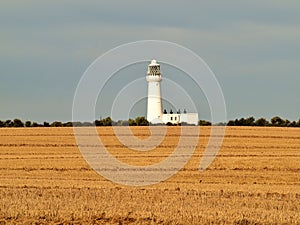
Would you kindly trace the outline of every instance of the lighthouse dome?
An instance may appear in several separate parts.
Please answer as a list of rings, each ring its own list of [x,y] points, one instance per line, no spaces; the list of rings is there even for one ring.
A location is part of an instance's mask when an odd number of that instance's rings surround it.
[[[150,63],[151,67],[153,65],[159,65],[155,59],[154,59],[152,60],[151,61],[151,65]]]

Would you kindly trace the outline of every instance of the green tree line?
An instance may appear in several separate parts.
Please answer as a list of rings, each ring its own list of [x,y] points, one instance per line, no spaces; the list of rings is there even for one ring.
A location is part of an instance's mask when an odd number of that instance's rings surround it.
[[[75,127],[86,126],[138,126],[148,126],[149,122],[144,118],[146,117],[138,117],[134,119],[124,120],[114,121],[109,117],[106,118],[98,120],[96,120],[93,122],[65,122],[55,121],[51,123],[47,122],[39,123],[30,121],[26,121],[24,122],[17,118],[13,120],[6,120],[4,121],[0,120],[0,127],[70,127],[77,126]]]
[[[48,122],[40,123],[29,121],[24,122],[17,118],[13,120],[6,120],[4,121],[0,120],[0,127],[65,127],[96,126],[147,126],[151,125],[146,119],[145,117],[138,117],[134,119],[113,121],[110,117],[107,117],[102,119],[91,122],[65,122],[55,121],[51,123]],[[226,126],[262,126],[285,127],[300,127],[300,119],[297,121],[290,121],[286,119],[283,119],[278,116],[275,116],[269,121],[265,118],[256,119],[253,117],[234,119],[236,120],[230,120],[226,123],[213,124],[214,125]],[[199,120],[198,125],[203,126],[209,126],[213,125],[210,121],[203,120]],[[169,123],[165,125],[175,126],[173,124]],[[189,125],[184,123],[179,125]]]
[[[280,118],[279,116],[274,116],[269,122],[266,118],[262,118],[256,119],[254,117],[242,118],[228,121],[227,125],[230,126],[264,126],[283,127],[300,127],[300,119],[297,121],[292,121],[285,119]]]

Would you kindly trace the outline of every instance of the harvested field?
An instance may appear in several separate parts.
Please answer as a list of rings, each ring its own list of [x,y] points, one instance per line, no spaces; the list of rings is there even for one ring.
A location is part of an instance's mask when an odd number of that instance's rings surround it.
[[[72,128],[0,128],[0,224],[162,224],[237,224],[241,225],[260,224],[300,224],[300,128],[244,127],[227,127],[224,141],[216,159],[205,172],[199,172],[198,167],[208,141],[210,131],[210,127],[201,127],[200,137],[194,155],[178,173],[162,183],[143,187],[132,187],[115,184],[97,174],[84,160],[77,146]],[[147,165],[161,161],[171,153],[179,141],[180,127],[167,127],[167,135],[161,144],[154,150],[146,152],[138,152],[126,148],[115,137],[111,127],[97,128],[102,141],[111,153],[119,160],[134,165]],[[132,131],[137,138],[144,139],[150,135],[148,127],[131,127]]]

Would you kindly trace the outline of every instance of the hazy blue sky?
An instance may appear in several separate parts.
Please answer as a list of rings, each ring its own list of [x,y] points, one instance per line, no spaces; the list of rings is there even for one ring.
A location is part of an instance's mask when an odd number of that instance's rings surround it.
[[[204,59],[217,76],[224,93],[229,119],[250,116],[269,118],[278,115],[296,121],[300,116],[300,1],[296,0],[274,1],[260,0],[244,1],[237,0],[217,1],[179,1],[175,0],[159,1],[140,1],[136,0],[118,1],[47,1],[9,1],[3,0],[0,5],[0,119],[17,118],[39,121],[71,120],[73,97],[78,81],[88,66],[99,56],[112,48],[124,43],[146,39],[166,40],[180,44],[192,50]],[[140,67],[134,71],[140,71],[141,76],[145,76],[146,68]],[[209,113],[205,111],[199,113],[203,119],[209,118]],[[136,93],[145,91],[146,83]],[[99,110],[99,114],[106,116],[106,111]]]

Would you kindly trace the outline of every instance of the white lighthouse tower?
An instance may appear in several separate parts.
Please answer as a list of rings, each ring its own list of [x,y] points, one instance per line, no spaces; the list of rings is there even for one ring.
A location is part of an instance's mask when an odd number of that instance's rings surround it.
[[[160,70],[160,66],[157,62],[156,60],[152,60],[150,64],[148,65],[148,69],[146,79],[148,82],[148,91],[147,112],[147,120],[153,124],[158,123],[163,123],[162,118],[162,108],[161,91],[160,82],[162,79]]]

